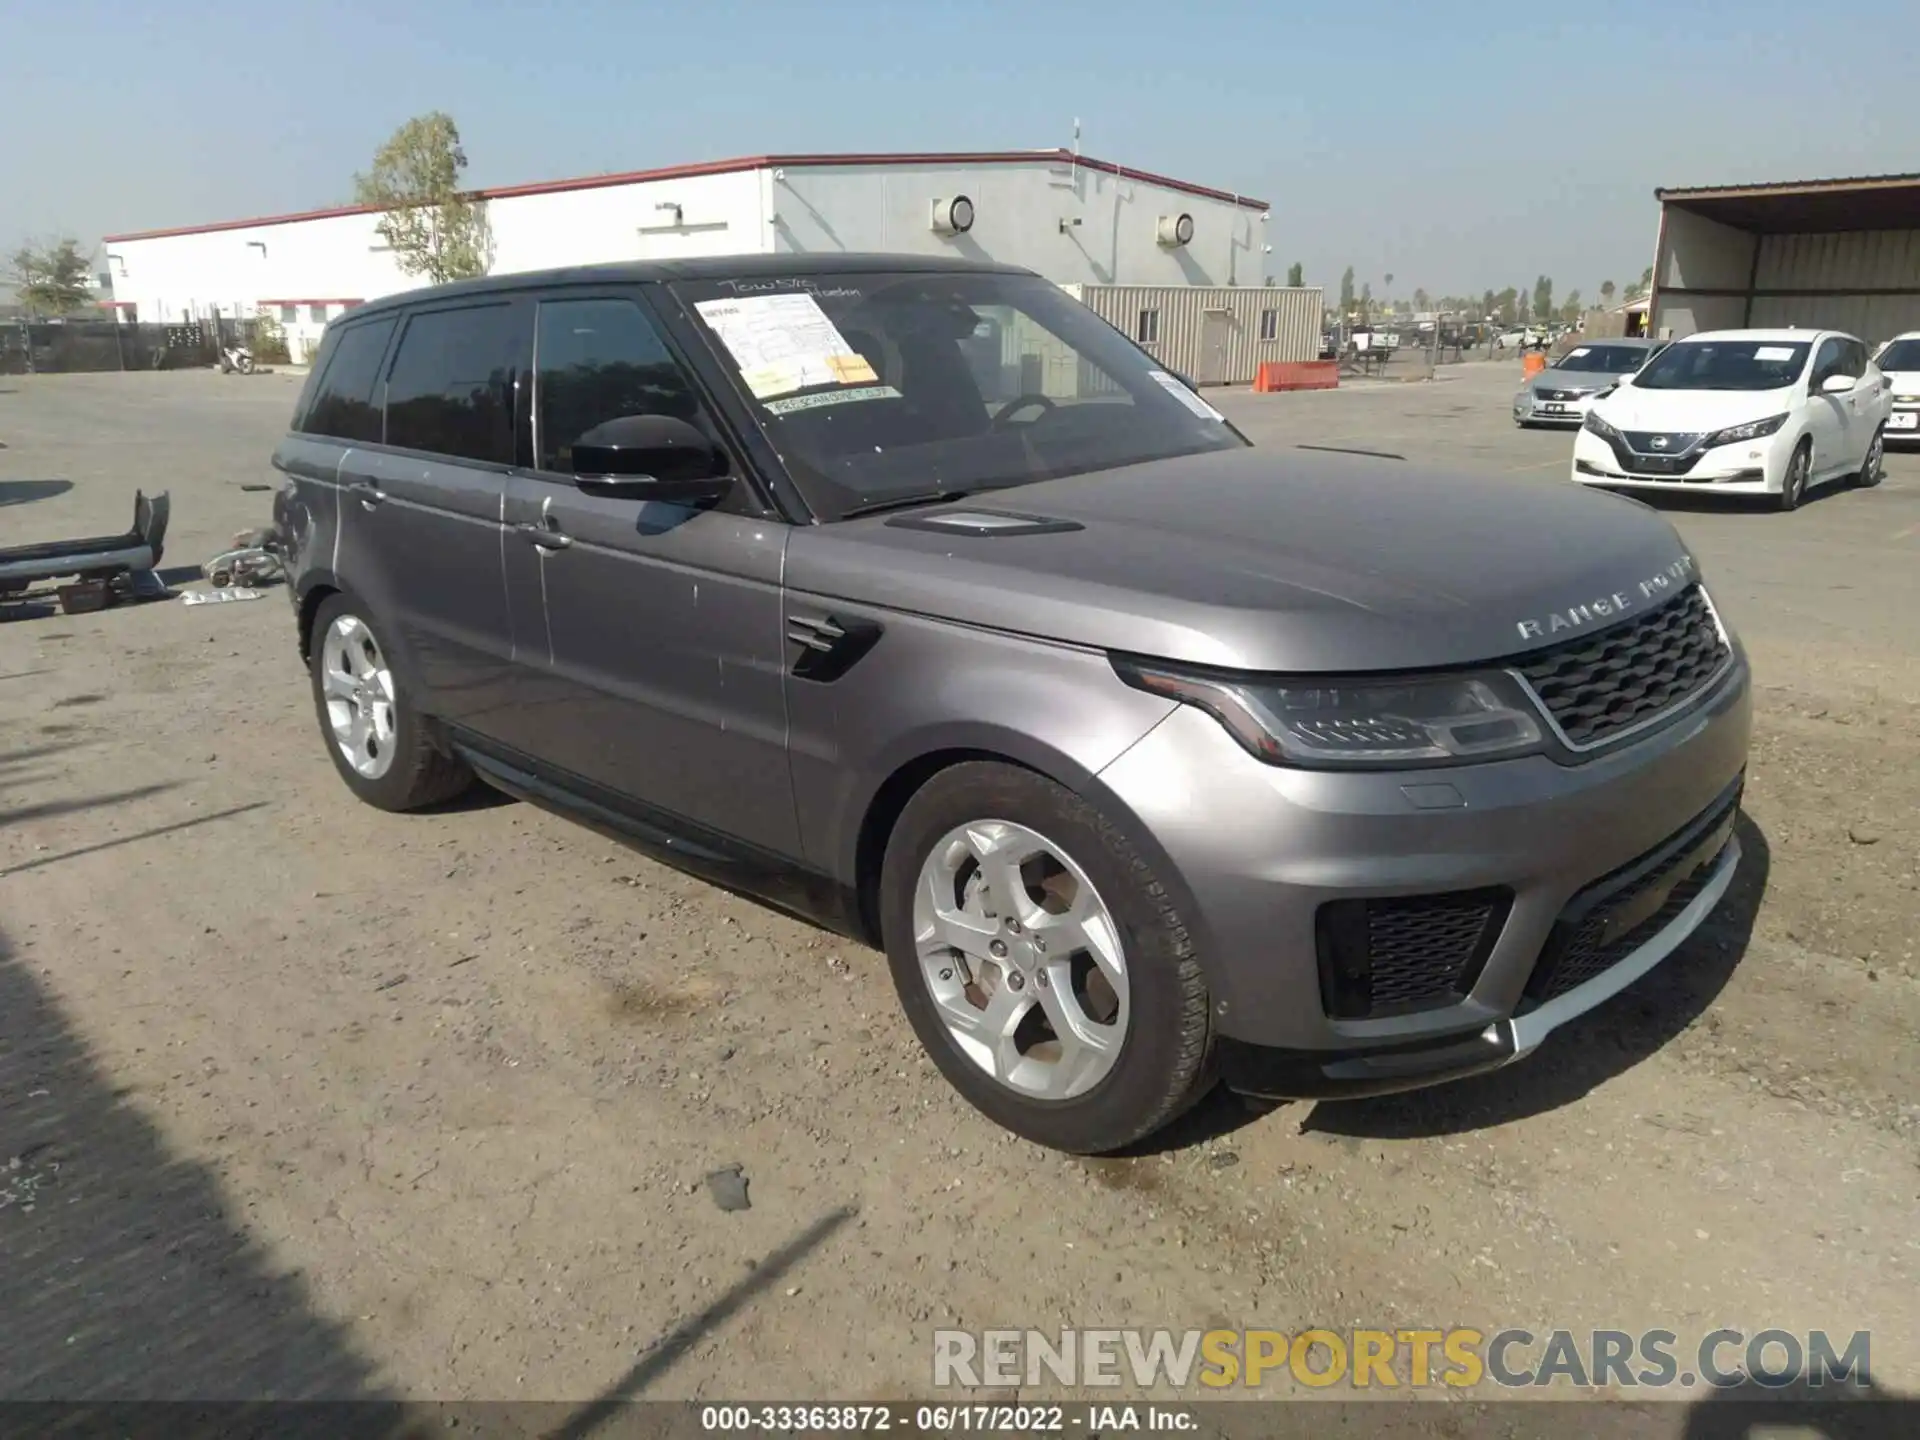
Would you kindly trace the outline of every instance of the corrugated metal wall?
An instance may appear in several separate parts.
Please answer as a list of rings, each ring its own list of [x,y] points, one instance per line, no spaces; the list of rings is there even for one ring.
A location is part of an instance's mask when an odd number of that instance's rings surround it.
[[[1755,290],[1817,290],[1831,293],[1802,296],[1755,296],[1749,321],[1754,327],[1796,325],[1805,328],[1831,328],[1852,332],[1873,345],[1903,331],[1920,329],[1920,230],[1767,236],[1761,241]],[[1860,291],[1899,289],[1915,292],[1903,295],[1864,294]]]
[[[1202,383],[1248,384],[1260,363],[1313,360],[1318,356],[1324,301],[1319,287],[1070,286],[1070,290],[1090,308],[1138,342],[1161,363]],[[1141,338],[1142,313],[1153,313],[1154,340]],[[1273,340],[1261,340],[1264,313],[1273,311]]]

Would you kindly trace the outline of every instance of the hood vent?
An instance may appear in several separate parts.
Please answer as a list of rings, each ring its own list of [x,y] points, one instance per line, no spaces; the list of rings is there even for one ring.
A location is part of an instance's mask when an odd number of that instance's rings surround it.
[[[1080,522],[1025,515],[977,510],[962,510],[900,516],[885,522],[892,527],[985,538],[1070,532],[1084,529]]]

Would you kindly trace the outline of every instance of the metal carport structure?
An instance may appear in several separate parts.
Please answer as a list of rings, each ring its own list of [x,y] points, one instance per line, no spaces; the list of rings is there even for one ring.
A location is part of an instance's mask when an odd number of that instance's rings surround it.
[[[1875,344],[1900,331],[1920,329],[1920,173],[1768,184],[1656,189],[1661,214],[1654,269],[1652,330],[1678,337],[1705,329],[1788,326],[1842,329]]]

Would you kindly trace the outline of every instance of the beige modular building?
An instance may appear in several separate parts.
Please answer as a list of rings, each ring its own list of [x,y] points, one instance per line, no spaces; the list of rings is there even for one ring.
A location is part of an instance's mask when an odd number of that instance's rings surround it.
[[[1260,363],[1309,361],[1318,358],[1324,295],[1317,287],[1068,284],[1064,289],[1143,347],[1166,367],[1202,385],[1235,385],[1252,383]]]

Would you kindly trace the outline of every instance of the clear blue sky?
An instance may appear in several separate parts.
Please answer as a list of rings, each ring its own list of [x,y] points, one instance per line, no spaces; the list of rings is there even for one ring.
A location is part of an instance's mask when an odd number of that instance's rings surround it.
[[[1078,115],[1087,153],[1272,200],[1273,271],[1298,258],[1310,282],[1334,286],[1347,263],[1382,290],[1480,291],[1553,275],[1558,293],[1638,278],[1655,239],[1654,186],[1920,170],[1912,67],[1920,25],[1914,0],[1532,0],[1499,4],[1438,0],[1233,0],[1177,6],[1167,0],[974,0],[971,4],[601,0],[251,0],[59,0],[9,6],[0,21],[0,247],[59,232],[81,238],[342,202],[381,139],[408,116],[439,107],[462,126],[474,184],[494,185],[774,151],[1013,149],[1067,144]]]

